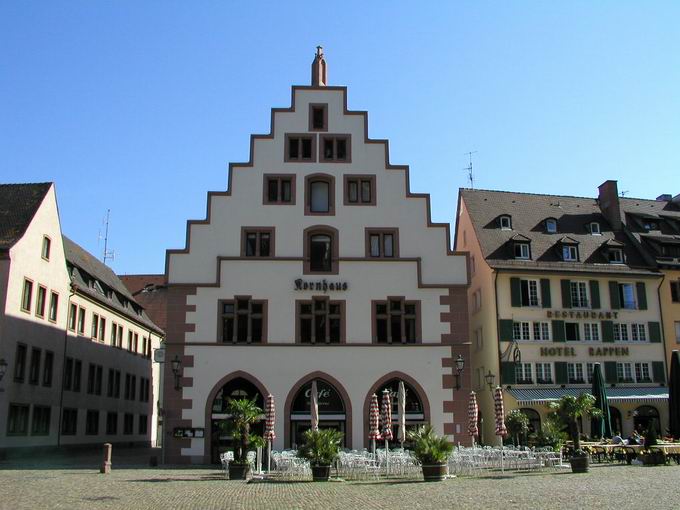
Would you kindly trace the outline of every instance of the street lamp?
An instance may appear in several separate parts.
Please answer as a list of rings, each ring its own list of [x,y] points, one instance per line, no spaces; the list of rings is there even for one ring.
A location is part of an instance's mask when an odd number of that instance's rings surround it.
[[[4,375],[6,372],[8,365],[7,361],[3,358],[1,359],[0,360],[0,381],[3,379]]]
[[[489,372],[484,376],[485,382],[486,382],[488,386],[490,391],[493,391],[495,379],[495,374],[493,374],[489,369]]]
[[[456,381],[456,389],[459,390],[460,388],[460,376],[464,369],[465,362],[462,356],[463,355],[458,355],[458,357],[455,362],[456,374],[455,373]]]
[[[181,389],[180,382],[181,361],[176,354],[174,358],[171,362],[171,368],[175,378],[175,390]]]

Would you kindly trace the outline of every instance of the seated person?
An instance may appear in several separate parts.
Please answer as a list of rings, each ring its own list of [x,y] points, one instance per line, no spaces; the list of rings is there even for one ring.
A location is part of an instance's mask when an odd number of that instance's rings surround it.
[[[616,432],[612,439],[611,443],[614,444],[621,444],[623,443],[623,439],[620,434],[620,432]]]

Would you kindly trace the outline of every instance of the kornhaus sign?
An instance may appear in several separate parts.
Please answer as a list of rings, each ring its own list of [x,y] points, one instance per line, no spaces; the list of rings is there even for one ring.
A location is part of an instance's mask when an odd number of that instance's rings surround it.
[[[294,290],[299,291],[309,290],[314,291],[327,292],[344,291],[348,290],[348,283],[339,281],[337,282],[330,282],[325,279],[317,281],[307,281],[299,278],[294,281]]]

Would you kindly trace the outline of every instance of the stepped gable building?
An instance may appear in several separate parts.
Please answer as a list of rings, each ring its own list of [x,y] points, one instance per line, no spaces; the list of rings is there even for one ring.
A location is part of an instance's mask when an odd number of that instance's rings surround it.
[[[159,394],[157,368],[155,375],[150,358],[153,350],[158,347],[163,331],[152,322],[111,270],[75,243],[61,234],[55,189],[52,183],[0,185],[0,374],[0,450],[34,447],[98,444],[109,442],[150,444],[156,441],[156,400]]]
[[[590,390],[594,363],[600,363],[608,389],[613,428],[627,436],[635,426],[646,427],[653,420],[659,429],[667,422],[667,391],[661,311],[658,292],[661,276],[625,230],[609,221],[601,199],[467,189],[460,189],[456,230],[456,249],[469,251],[472,281],[469,290],[473,388],[479,392],[484,439],[488,443],[494,441],[493,404],[490,383],[503,385],[508,410],[520,408],[530,417],[532,431],[539,431],[548,411],[546,404],[565,394],[577,394]],[[590,423],[583,423],[584,432],[590,433]]]
[[[408,428],[427,421],[453,441],[469,442],[466,426],[469,371],[465,367],[456,382],[455,360],[469,361],[466,295],[468,280],[466,256],[450,250],[449,225],[431,222],[429,196],[410,192],[408,167],[390,164],[387,141],[368,139],[367,113],[347,110],[347,88],[328,86],[326,62],[320,48],[312,66],[312,86],[293,86],[291,107],[272,110],[271,133],[252,136],[250,162],[230,165],[227,192],[209,192],[206,219],[188,222],[186,248],[167,251],[168,317],[164,409],[168,435],[166,458],[169,462],[215,462],[232,441],[221,428],[229,398],[248,396],[262,406],[264,397],[272,393],[276,403],[276,450],[300,445],[302,433],[310,427],[310,386],[317,380],[321,426],[342,430],[345,448],[368,447],[368,414],[371,395],[387,389],[394,392],[403,380],[407,391],[406,421]],[[262,433],[263,422],[254,428]]]

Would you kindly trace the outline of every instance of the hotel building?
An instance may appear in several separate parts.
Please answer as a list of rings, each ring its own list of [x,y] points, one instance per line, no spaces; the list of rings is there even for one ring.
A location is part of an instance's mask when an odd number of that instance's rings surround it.
[[[470,253],[471,279],[469,294],[473,389],[478,390],[483,427],[483,442],[494,442],[493,403],[488,383],[492,381],[505,389],[506,410],[521,408],[530,418],[532,430],[538,431],[548,412],[547,404],[565,394],[577,395],[590,390],[593,365],[600,362],[607,387],[613,428],[628,436],[636,425],[646,427],[652,419],[659,427],[667,423],[666,367],[664,361],[664,342],[659,294],[662,277],[620,223],[609,221],[608,207],[617,195],[614,181],[608,181],[601,186],[599,199],[467,189],[460,190],[456,229],[456,248]],[[584,420],[583,430],[589,434],[591,425]]]
[[[368,409],[371,395],[405,382],[407,391],[406,421],[409,427],[428,421],[453,441],[470,442],[466,429],[469,368],[456,376],[454,365],[459,356],[469,364],[469,350],[466,300],[468,281],[466,255],[451,251],[449,225],[431,222],[429,196],[410,192],[408,167],[390,164],[387,141],[368,138],[367,113],[347,110],[347,88],[327,85],[327,63],[319,50],[312,65],[312,86],[293,86],[291,107],[272,110],[270,134],[251,136],[249,163],[230,164],[227,191],[208,193],[206,219],[188,222],[185,248],[167,251],[166,270],[168,299],[164,407],[167,430],[166,457],[167,462],[215,462],[232,440],[219,426],[225,420],[227,399],[248,396],[263,406],[263,398],[272,393],[276,403],[276,449],[296,446],[310,423],[309,392],[312,381],[318,381],[321,426],[343,431],[345,448],[368,447]]]
[[[159,394],[158,369],[152,366],[151,356],[164,334],[147,316],[125,287],[109,268],[61,233],[55,189],[52,183],[36,184],[2,184],[0,190],[0,367],[4,366],[4,374],[0,379],[0,452],[27,447],[45,447],[99,444],[104,442],[150,444],[156,441],[156,400]]]

